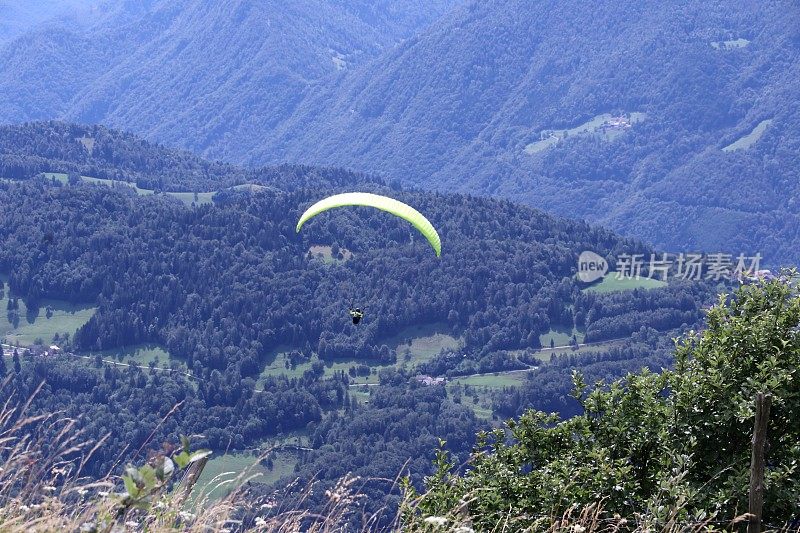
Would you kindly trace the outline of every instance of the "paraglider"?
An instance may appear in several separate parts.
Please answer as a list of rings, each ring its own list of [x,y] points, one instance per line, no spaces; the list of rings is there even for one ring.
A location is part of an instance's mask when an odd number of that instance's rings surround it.
[[[297,223],[296,229],[297,233],[307,221],[319,214],[330,209],[347,206],[362,206],[373,207],[388,212],[409,222],[425,237],[439,258],[441,254],[441,240],[436,230],[427,218],[414,208],[400,201],[384,196],[368,193],[344,193],[328,197],[314,204],[304,212]]]
[[[363,317],[364,315],[363,311],[359,308],[350,308],[349,311],[352,321],[354,325],[358,325]]]
[[[344,193],[331,196],[317,202],[307,209],[300,218],[295,229],[298,233],[304,224],[309,220],[319,214],[330,209],[347,206],[360,206],[373,207],[387,212],[408,221],[425,237],[438,258],[441,254],[441,240],[436,230],[427,218],[414,208],[400,201],[384,196],[368,193],[355,193]],[[358,325],[364,317],[364,313],[361,308],[349,306],[349,314],[353,324]]]

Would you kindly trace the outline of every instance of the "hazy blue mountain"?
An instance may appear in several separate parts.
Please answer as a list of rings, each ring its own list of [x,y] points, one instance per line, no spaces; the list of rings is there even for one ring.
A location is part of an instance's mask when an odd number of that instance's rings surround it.
[[[505,195],[568,216],[590,218],[672,250],[694,249],[763,252],[770,260],[798,260],[798,223],[800,102],[800,10],[795,3],[597,2],[499,0],[476,2],[454,12],[425,33],[309,96],[292,116],[250,158],[255,161],[299,161],[342,165],[378,172],[420,185]],[[626,114],[630,123],[591,134],[579,132],[580,127]],[[565,139],[547,141],[553,130],[571,130]],[[747,136],[756,129],[764,135],[748,147]]]
[[[215,158],[258,164],[285,162],[349,167],[425,187],[502,195],[570,217],[586,218],[669,249],[762,253],[769,262],[797,261],[800,123],[800,8],[792,2],[685,2],[502,0],[455,2],[307,0],[286,4],[229,0],[220,3],[151,1],[113,4],[117,7],[89,29],[29,32],[0,51],[0,122],[58,117],[108,124]]]
[[[100,11],[99,6],[102,0],[0,0],[0,45],[30,30],[55,19],[65,21],[69,21],[74,24],[84,24],[90,20]]]
[[[265,132],[288,114],[311,82],[347,69],[390,48],[439,16],[455,0],[383,0],[379,2],[331,0],[306,0],[295,2],[228,0],[222,2],[153,0],[146,2],[111,2],[106,17],[87,28],[74,28],[67,24],[29,32],[0,49],[0,64],[7,65],[0,73],[0,121],[13,122],[64,117],[122,127],[174,145],[200,150],[217,145],[216,155],[234,156],[255,149]]]

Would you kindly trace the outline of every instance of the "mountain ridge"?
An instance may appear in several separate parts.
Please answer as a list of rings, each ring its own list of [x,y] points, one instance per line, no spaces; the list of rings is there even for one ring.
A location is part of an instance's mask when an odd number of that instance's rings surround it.
[[[120,37],[108,31],[55,43],[45,34],[30,35],[0,50],[0,57],[14,66],[0,77],[0,121],[57,115],[84,122],[102,122],[217,159],[250,164],[300,163],[356,169],[415,186],[501,196],[572,218],[582,218],[646,240],[667,251],[761,252],[774,265],[798,262],[800,185],[800,88],[800,8],[786,1],[763,5],[711,3],[572,2],[505,0],[461,3],[443,1],[426,10],[418,3],[387,0],[374,9],[365,3],[350,8],[330,1],[309,0],[274,19],[276,26],[295,29],[280,47],[265,23],[269,6],[253,10],[238,0],[228,0],[225,13],[195,3],[181,8],[157,2],[119,16],[127,29],[148,20],[140,35],[128,30]],[[411,22],[396,22],[393,31],[382,30],[402,6],[408,7]],[[57,82],[43,84],[41,72],[53,65]],[[240,15],[247,30],[228,43]],[[139,54],[117,60],[120,50],[140,46]],[[298,19],[314,32],[304,33],[296,29]],[[377,31],[385,45],[370,44]]]

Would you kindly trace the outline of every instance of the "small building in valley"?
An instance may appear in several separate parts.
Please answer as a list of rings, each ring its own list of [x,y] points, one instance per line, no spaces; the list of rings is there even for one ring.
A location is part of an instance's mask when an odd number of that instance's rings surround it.
[[[427,375],[417,375],[415,378],[416,381],[426,386],[439,385],[445,385],[447,381],[445,377],[434,377]]]

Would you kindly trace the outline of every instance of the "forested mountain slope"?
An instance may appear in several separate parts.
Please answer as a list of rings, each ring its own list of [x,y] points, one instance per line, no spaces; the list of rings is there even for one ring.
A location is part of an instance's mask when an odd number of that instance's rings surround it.
[[[72,24],[86,22],[92,15],[98,11],[97,6],[103,0],[0,0],[0,46],[14,38],[54,19],[66,21]]]
[[[290,162],[353,168],[424,186],[503,195],[569,217],[587,218],[672,251],[694,250],[762,253],[768,263],[797,262],[798,193],[800,8],[788,1],[770,3],[600,2],[496,0],[472,3],[387,1],[378,4],[309,0],[289,6],[228,0],[222,4],[153,2],[120,4],[85,29],[68,27],[30,32],[0,50],[0,121],[64,117],[117,126],[216,158],[257,164]]]
[[[798,190],[800,166],[800,8],[793,2],[758,4],[746,2],[600,2],[496,0],[470,3],[421,35],[308,96],[293,115],[250,158],[257,161],[298,161],[344,165],[394,176],[411,183],[504,195],[564,215],[589,218],[672,250],[760,251],[773,262],[798,261]]]
[[[0,126],[0,178],[22,180],[44,173],[57,173],[128,182],[145,189],[186,192],[211,192],[235,185],[252,183],[279,187],[286,190],[317,187],[329,189],[346,183],[350,185],[383,183],[379,178],[334,168],[316,168],[286,165],[251,169],[220,162],[208,161],[190,152],[171,149],[145,141],[141,137],[95,125],[79,125],[60,122],[37,122],[10,126]]]
[[[10,122],[67,117],[87,122],[119,126],[177,146],[201,150],[216,144],[215,156],[232,156],[256,148],[266,131],[292,110],[309,83],[354,66],[403,40],[439,16],[454,0],[384,0],[380,2],[325,0],[305,0],[298,2],[227,0],[223,2],[151,0],[147,2],[108,2],[108,13],[97,23],[83,29],[67,23],[30,32],[0,48],[0,122]]]
[[[0,130],[3,175],[0,186],[0,298],[8,299],[5,320],[31,324],[39,308],[50,308],[54,300],[97,308],[78,331],[57,330],[58,338],[41,338],[43,343],[55,342],[73,355],[23,357],[7,346],[0,371],[18,398],[25,398],[44,383],[31,407],[76,418],[89,439],[107,436],[107,445],[86,464],[86,474],[100,475],[141,446],[154,446],[178,434],[197,435],[197,444],[219,451],[251,448],[291,431],[307,432],[312,449],[297,474],[330,482],[349,470],[386,479],[405,467],[417,486],[428,472],[437,438],[449,440],[449,449],[465,460],[480,423],[470,405],[451,397],[449,389],[421,387],[413,378],[421,372],[454,378],[468,374],[528,368],[540,364],[536,354],[550,330],[580,328],[599,341],[631,336],[636,346],[591,354],[594,376],[616,376],[624,369],[668,366],[669,358],[654,340],[698,322],[709,293],[706,284],[673,284],[665,288],[604,295],[584,292],[573,276],[580,251],[594,249],[611,259],[622,252],[649,254],[648,246],[585,223],[562,219],[504,200],[390,188],[375,179],[341,170],[286,167],[245,171],[229,164],[212,163],[103,128],[47,123]],[[444,246],[439,259],[407,223],[370,208],[326,212],[296,234],[295,221],[306,207],[329,192],[343,189],[381,192],[413,204],[437,226]],[[163,194],[140,196],[131,188],[98,185],[76,176],[94,173],[189,190],[253,180],[269,186],[221,189],[210,203],[190,205]],[[507,391],[496,398],[496,413],[514,413],[525,404],[548,405],[570,415],[564,380],[573,358],[551,371],[531,374],[531,385],[538,379],[552,381],[544,395],[527,386],[516,396]],[[457,347],[431,354],[425,361],[406,363],[400,348],[409,331],[420,326],[436,327],[458,339]],[[173,373],[151,360],[145,368],[119,361],[127,347],[157,345]],[[380,499],[398,487],[380,483],[370,486],[371,505],[397,504]],[[310,251],[320,245],[347,249],[347,254],[324,262]],[[374,376],[370,393],[354,394],[355,375],[362,369]],[[346,307],[354,302],[367,307],[367,316],[357,328],[350,323]],[[48,173],[73,173],[72,179],[47,178]],[[273,372],[279,353],[286,354],[285,365]]]

